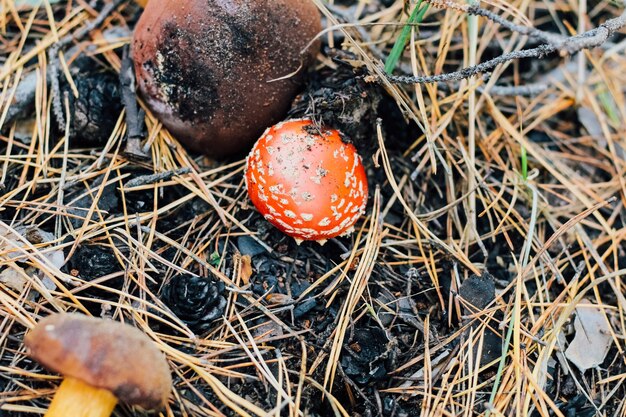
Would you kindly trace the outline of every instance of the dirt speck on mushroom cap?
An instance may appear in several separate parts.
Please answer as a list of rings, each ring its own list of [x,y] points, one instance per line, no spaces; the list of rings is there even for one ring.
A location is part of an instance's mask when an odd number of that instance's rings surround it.
[[[111,391],[120,401],[148,409],[159,409],[166,403],[171,389],[171,377],[169,368],[163,355],[146,335],[134,327],[113,321],[84,316],[79,314],[54,314],[43,319],[25,336],[24,341],[30,356],[52,371],[79,379],[92,386]]]
[[[246,150],[266,127],[281,119],[286,112],[300,85],[303,71],[311,63],[319,48],[319,42],[313,42],[305,55],[301,57],[300,52],[321,29],[319,13],[312,2],[295,0],[195,0],[185,1],[151,0],[136,27],[133,48],[138,86],[149,106],[172,133],[190,148],[214,156],[222,156]],[[274,82],[268,82],[299,71],[298,75]]]
[[[248,157],[245,176],[249,195],[253,203],[266,219],[288,235],[302,240],[324,240],[344,234],[354,225],[364,212],[368,193],[367,179],[361,159],[353,145],[343,141],[339,132],[335,130],[322,130],[320,135],[311,129],[312,122],[308,120],[290,120],[276,125],[266,131],[253,148]]]

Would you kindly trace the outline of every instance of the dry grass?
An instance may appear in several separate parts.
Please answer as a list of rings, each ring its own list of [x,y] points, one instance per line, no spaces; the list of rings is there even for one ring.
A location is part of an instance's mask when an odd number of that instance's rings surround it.
[[[142,163],[130,161],[122,154],[125,125],[122,113],[104,150],[76,149],[52,129],[51,92],[47,79],[47,49],[66,34],[77,31],[96,15],[84,1],[70,1],[35,9],[17,8],[14,0],[0,0],[0,104],[1,225],[8,230],[0,243],[0,267],[16,270],[27,282],[21,293],[0,283],[0,410],[12,415],[42,413],[58,381],[28,361],[20,338],[41,316],[66,309],[93,313],[93,305],[101,304],[103,314],[139,326],[166,352],[176,381],[165,416],[303,416],[323,402],[329,415],[346,416],[369,409],[377,416],[381,398],[391,398],[411,415],[434,416],[562,416],[566,396],[558,386],[567,379],[598,415],[625,415],[626,255],[626,46],[624,38],[566,61],[554,56],[538,63],[514,62],[498,67],[489,78],[444,85],[401,86],[380,81],[405,115],[423,131],[399,151],[390,151],[385,132],[404,126],[378,126],[378,148],[370,172],[378,175],[369,209],[339,263],[316,269],[310,291],[327,308],[339,312],[327,331],[325,347],[312,343],[311,329],[284,313],[294,301],[260,296],[251,291],[248,263],[229,242],[248,234],[266,243],[254,224],[243,186],[243,161],[221,164],[189,156],[149,113],[147,119],[150,160]],[[398,298],[413,296],[409,276],[395,271],[414,267],[425,282],[417,319],[422,329],[402,328],[410,333],[390,376],[376,388],[351,385],[341,370],[340,356],[357,323],[367,320],[379,321],[379,312],[397,313],[373,295],[372,288],[388,285]],[[420,31],[414,30],[398,70],[415,75],[437,74],[471,64],[474,49],[479,62],[496,50],[507,52],[523,48],[528,41],[478,17],[480,35],[472,45],[466,16],[454,10],[430,9]],[[344,34],[343,46],[356,54],[356,63],[381,76],[381,59],[391,48],[406,17],[401,0],[379,12],[368,12],[368,2],[362,0],[343,13],[354,21],[344,22],[320,0],[314,0],[327,19],[329,43],[333,45],[332,31]],[[208,334],[196,335],[159,300],[159,286],[178,270],[210,271],[226,284],[228,303],[223,320],[217,320]],[[613,2],[556,1],[495,0],[482,5],[519,24],[533,24],[570,34],[622,13]],[[576,305],[586,299],[603,308],[615,343],[603,367],[581,373],[563,360],[563,342]],[[111,247],[124,271],[93,281],[81,280],[57,268],[45,255],[62,248],[68,258],[86,241]],[[457,291],[464,279],[498,262],[488,254],[497,250],[512,278],[498,276],[498,298],[485,310],[457,321],[463,310]],[[28,73],[37,73],[33,124],[27,125],[29,142],[16,139],[17,127],[3,124],[16,83]],[[92,186],[95,178],[126,192],[153,191],[154,203],[139,214],[110,215],[97,207],[105,186]],[[124,5],[78,45],[96,47],[92,54],[119,71],[119,50],[129,39],[106,40],[102,31],[125,24]],[[487,365],[478,360],[490,317],[496,317],[503,339],[510,340],[501,359]],[[158,231],[157,224],[192,200],[205,202],[207,209],[169,232]],[[157,183],[124,190],[134,168],[156,173],[190,167],[192,172]],[[13,229],[19,225],[54,226],[55,240],[35,246],[16,235]],[[532,97],[496,95],[498,85],[546,84],[546,90]],[[77,183],[94,199],[84,213],[70,210],[65,192]],[[275,252],[275,256],[302,269],[311,259]],[[577,108],[592,116],[593,134],[582,128],[576,119]],[[116,415],[144,415],[139,411],[120,407]],[[120,290],[106,284],[120,276],[125,281]],[[164,205],[159,196],[184,189]],[[67,77],[72,56],[59,61]],[[522,176],[524,150],[528,159],[529,175]],[[323,56],[318,68],[337,65]],[[304,254],[316,253],[317,246],[305,244]],[[57,284],[53,291],[43,284],[44,277]],[[171,262],[163,258],[168,249],[176,254]],[[107,297],[89,296],[95,287]],[[220,263],[207,260],[217,251]]]

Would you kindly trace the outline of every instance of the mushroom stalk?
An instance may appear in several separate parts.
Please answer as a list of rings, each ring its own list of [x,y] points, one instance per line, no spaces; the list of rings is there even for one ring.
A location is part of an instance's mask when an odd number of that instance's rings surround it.
[[[94,387],[73,377],[66,377],[59,387],[44,417],[109,417],[112,413],[118,401],[117,399],[111,392],[104,389]]]

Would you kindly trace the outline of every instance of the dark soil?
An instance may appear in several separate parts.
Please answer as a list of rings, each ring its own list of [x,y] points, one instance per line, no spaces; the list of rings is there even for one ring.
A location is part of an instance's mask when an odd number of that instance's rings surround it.
[[[267,411],[276,406],[277,394],[258,371],[225,321],[242,336],[245,332],[233,312],[246,324],[275,376],[281,375],[277,359],[283,360],[294,382],[303,367],[312,381],[324,382],[327,361],[315,362],[329,354],[337,323],[353,282],[333,274],[319,286],[317,281],[347,259],[355,247],[364,247],[355,235],[333,239],[323,246],[310,241],[299,245],[267,223],[245,198],[240,173],[214,186],[221,205],[255,235],[246,234],[238,225],[223,226],[213,207],[186,182],[176,180],[124,191],[127,181],[154,173],[151,164],[125,160],[112,171],[90,168],[92,175],[66,183],[61,201],[65,209],[62,220],[42,209],[23,208],[19,203],[26,200],[46,207],[57,203],[58,190],[45,181],[30,189],[20,188],[23,176],[34,175],[35,168],[8,164],[0,197],[20,189],[1,205],[0,220],[9,224],[27,224],[55,234],[60,228],[67,262],[62,271],[84,282],[71,289],[93,316],[133,316],[115,306],[126,302],[134,308],[143,308],[138,300],[150,303],[149,313],[159,318],[148,325],[170,345],[216,366],[239,372],[241,377],[217,376],[233,392]],[[412,223],[375,159],[378,149],[377,123],[381,125],[394,176],[406,180],[401,190],[416,216],[435,212],[461,196],[449,187],[464,181],[466,173],[453,163],[450,172],[417,169],[421,158],[406,150],[422,134],[415,123],[409,122],[382,86],[372,81],[365,67],[352,64],[357,56],[323,45],[323,56],[337,65],[308,73],[305,85],[291,106],[289,117],[310,117],[321,126],[338,127],[362,154],[370,182],[370,202],[379,187],[389,236],[380,250],[362,298],[370,304],[358,308],[344,337],[332,394],[351,416],[419,417],[425,396],[399,393],[393,390],[418,377],[425,361],[413,361],[427,351],[457,353],[475,330],[485,333],[479,362],[485,367],[476,379],[486,387],[477,392],[475,416],[485,411],[502,352],[506,351],[507,307],[514,294],[506,290],[518,274],[516,269],[526,236],[512,227],[494,234],[494,220],[485,215],[477,219],[477,233],[485,238],[468,246],[467,257],[484,272],[477,276],[434,240],[415,240]],[[71,99],[70,152],[87,149],[97,155],[108,141],[122,109],[117,74],[101,62],[82,57],[72,65],[81,99]],[[557,360],[546,370],[550,378],[545,391],[564,416],[594,416],[601,397],[590,399],[581,393],[577,383],[593,386],[598,378],[592,371],[572,373]],[[0,401],[24,393],[23,387],[54,388],[53,383],[6,371],[19,368],[36,373],[44,372],[24,355],[21,341],[26,328],[18,321],[5,334],[0,367]],[[525,296],[532,298],[540,289],[556,300],[580,276],[576,267],[591,261],[582,240],[566,236],[545,251],[555,258],[565,257],[568,262],[547,285],[544,278],[523,282]],[[173,416],[202,415],[195,407],[208,401],[224,415],[237,415],[184,365],[175,364],[176,400],[169,405]],[[553,153],[565,151],[561,134],[576,139],[587,134],[574,108],[553,116],[527,134],[530,141]],[[219,101],[199,103],[198,97],[214,96],[212,73],[187,66],[187,71],[178,75],[191,85],[175,97],[185,119],[213,112]],[[466,211],[459,205],[423,221],[434,236],[446,242],[462,240],[461,231],[452,225],[467,223]],[[300,406],[310,417],[335,415],[327,397],[312,385],[304,385]],[[484,163],[485,189],[507,182],[507,174],[492,159],[511,160],[510,150],[502,145]],[[528,81],[561,65],[557,62],[525,62],[501,76],[510,81],[519,71]],[[600,167],[571,162],[577,173],[600,184],[614,176]],[[601,367],[612,376],[625,373],[626,366],[615,346]],[[623,245],[603,258],[606,265],[626,269],[626,249]],[[522,197],[510,207],[517,222],[527,224],[532,214]],[[598,297],[609,306],[621,303],[607,281],[598,285]],[[110,234],[92,232],[76,241],[77,232],[90,223],[113,228]],[[571,197],[565,189],[547,196],[552,207],[567,206]],[[34,316],[55,311],[45,299],[24,308]],[[193,163],[204,173],[220,164],[192,153]],[[230,29],[241,41],[241,55],[250,47],[249,35],[232,23]],[[558,229],[549,221],[541,224],[541,244]],[[461,116],[446,131],[453,138],[466,129]],[[608,219],[621,203],[618,198],[598,211]],[[441,149],[449,163],[463,158],[456,148]],[[536,181],[547,186],[556,182],[549,172],[539,171]],[[607,415],[618,410],[620,394],[602,408]],[[145,413],[120,406],[116,416],[139,416]],[[626,215],[614,216],[613,230],[626,228]],[[13,158],[25,158],[29,151],[24,145],[12,149]],[[496,43],[486,49],[484,59],[503,53]],[[482,127],[496,131],[497,122],[485,114]],[[76,173],[94,161],[86,159],[68,167]],[[47,398],[22,401],[31,406],[46,407]],[[238,272],[246,261],[252,272],[245,281]],[[527,349],[525,361],[537,361],[537,349]],[[600,236],[599,227],[588,227],[589,240]],[[430,382],[437,388],[443,384],[440,372]],[[103,166],[125,156],[106,155]],[[611,244],[607,241],[595,248],[604,255]],[[607,13],[598,12],[591,23],[606,19]],[[350,274],[365,261],[356,256]],[[8,151],[7,140],[0,143],[0,156]],[[166,65],[184,66],[169,55]],[[381,10],[393,2],[371,2]],[[174,30],[167,35],[184,42]],[[142,223],[138,218],[160,212]],[[478,213],[489,207],[478,201]],[[31,415],[25,412],[11,412],[16,417]],[[67,82],[61,88],[72,98]],[[563,19],[574,19],[572,13],[564,13]],[[549,21],[541,29],[555,29]],[[337,2],[347,8],[355,2]],[[425,253],[437,261],[422,260]],[[288,336],[285,326],[298,334]],[[12,321],[3,309],[1,318]],[[126,16],[131,26],[136,16]],[[543,10],[536,18],[546,20]],[[450,70],[459,65],[451,59]],[[67,295],[58,295],[68,305]],[[441,89],[455,90],[456,84]]]

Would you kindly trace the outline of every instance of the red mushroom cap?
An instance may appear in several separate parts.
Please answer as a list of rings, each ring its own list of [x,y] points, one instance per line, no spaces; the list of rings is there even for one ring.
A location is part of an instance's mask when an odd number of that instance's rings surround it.
[[[321,241],[351,232],[353,226],[365,210],[368,190],[366,174],[361,159],[353,145],[343,141],[339,132],[333,129],[324,129],[320,132],[310,120],[290,120],[278,124],[268,129],[257,142],[248,156],[245,178],[250,198],[261,214],[282,232],[299,240],[314,240]]]

